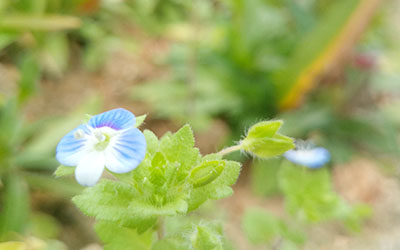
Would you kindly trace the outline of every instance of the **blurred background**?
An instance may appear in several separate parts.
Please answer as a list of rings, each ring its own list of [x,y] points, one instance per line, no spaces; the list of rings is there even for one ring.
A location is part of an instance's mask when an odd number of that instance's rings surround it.
[[[13,240],[23,241],[34,249],[102,249],[92,227],[92,220],[81,214],[69,200],[83,189],[71,178],[55,178],[52,174],[58,165],[55,159],[55,147],[63,135],[81,122],[85,114],[94,114],[117,107],[129,109],[136,115],[149,114],[142,129],[152,129],[159,137],[169,130],[175,131],[185,123],[190,123],[195,131],[197,145],[202,153],[211,153],[240,140],[247,128],[260,120],[280,118],[285,121],[282,133],[295,138],[310,139],[317,145],[325,147],[333,154],[326,176],[322,177],[348,204],[364,204],[356,216],[366,217],[363,223],[347,223],[352,231],[345,228],[334,215],[320,213],[312,222],[301,228],[302,234],[296,245],[283,247],[268,226],[256,224],[260,213],[279,217],[290,222],[290,215],[284,210],[288,199],[287,188],[282,188],[281,159],[258,161],[239,154],[230,156],[245,163],[233,197],[214,204],[207,204],[199,214],[204,217],[222,219],[228,242],[238,250],[265,249],[400,249],[400,149],[399,144],[400,108],[400,1],[391,0],[131,0],[0,0],[0,241]],[[292,199],[304,199],[313,195],[309,189]],[[323,183],[311,183],[310,189],[320,189]]]

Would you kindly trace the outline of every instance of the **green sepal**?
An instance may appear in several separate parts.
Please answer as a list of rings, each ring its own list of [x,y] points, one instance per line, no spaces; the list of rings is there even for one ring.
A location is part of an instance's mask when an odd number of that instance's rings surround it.
[[[147,116],[147,114],[146,114],[136,117],[136,121],[134,126],[137,127],[141,126],[144,122]]]
[[[221,174],[224,169],[226,165],[226,161],[220,161],[214,160],[216,161],[207,161],[197,166],[192,169],[189,175],[189,180],[193,185],[195,187],[200,187],[210,183],[213,181]]]
[[[60,177],[64,176],[73,175],[75,171],[75,167],[70,167],[62,165],[60,165],[56,170],[54,173],[54,174],[56,177]]]

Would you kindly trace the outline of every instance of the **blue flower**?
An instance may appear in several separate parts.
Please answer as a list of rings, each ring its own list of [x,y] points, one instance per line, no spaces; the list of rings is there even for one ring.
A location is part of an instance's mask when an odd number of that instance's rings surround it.
[[[328,150],[322,147],[313,147],[308,144],[300,142],[302,143],[296,143],[296,149],[288,151],[284,153],[284,157],[293,163],[297,164],[311,168],[319,168],[326,164],[330,159],[330,154]]]
[[[93,186],[100,178],[105,167],[110,171],[116,173],[126,173],[134,169],[140,164],[144,157],[146,152],[146,141],[144,136],[140,130],[134,127],[135,123],[135,116],[126,109],[118,108],[91,117],[87,124],[83,124],[71,131],[61,139],[56,150],[56,158],[62,165],[69,166],[76,166],[75,175],[76,180],[82,185],[87,186]]]

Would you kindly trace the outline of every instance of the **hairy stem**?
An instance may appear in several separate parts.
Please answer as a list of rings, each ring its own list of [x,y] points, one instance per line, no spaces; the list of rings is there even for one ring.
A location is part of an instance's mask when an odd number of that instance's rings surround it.
[[[218,152],[218,154],[222,155],[223,156],[231,153],[237,151],[241,150],[241,145],[239,144],[240,145],[236,145],[225,148]]]

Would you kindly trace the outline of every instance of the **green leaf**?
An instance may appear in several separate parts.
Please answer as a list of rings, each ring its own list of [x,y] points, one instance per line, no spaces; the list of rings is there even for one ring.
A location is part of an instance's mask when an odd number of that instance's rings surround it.
[[[75,171],[75,167],[71,167],[60,165],[56,170],[54,173],[54,174],[56,177],[60,177],[69,175],[73,175]]]
[[[165,156],[169,163],[179,163],[178,169],[175,172],[177,182],[181,183],[185,181],[192,167],[197,164],[200,156],[199,150],[196,148],[194,148],[194,137],[192,129],[189,125],[185,125],[173,135],[161,138],[163,139],[160,142],[160,150]]]
[[[154,239],[154,232],[150,231],[143,234],[139,234],[136,230],[130,228],[124,227],[112,222],[100,221],[95,226],[96,232],[103,243],[105,243],[104,250],[119,250],[123,249],[130,250],[148,250],[152,249],[152,243]]]
[[[153,226],[159,216],[173,216],[179,214],[186,213],[188,206],[186,202],[182,199],[177,198],[169,201],[164,204],[160,204],[155,200],[148,200],[130,184],[120,182],[116,182],[108,180],[104,180],[93,187],[85,189],[83,193],[73,198],[73,202],[87,215],[95,217],[99,220],[118,222],[133,228],[137,228],[138,232],[143,232]]]
[[[136,120],[135,127],[140,127],[143,123],[145,120],[147,116],[147,114],[143,115],[136,117]]]
[[[277,121],[268,121],[260,122],[254,125],[250,128],[246,137],[241,143],[241,147],[246,151],[259,157],[264,158],[268,158],[278,156],[291,149],[294,148],[294,142],[292,138],[282,135],[278,133],[279,128],[282,126],[283,122],[279,120]]]

